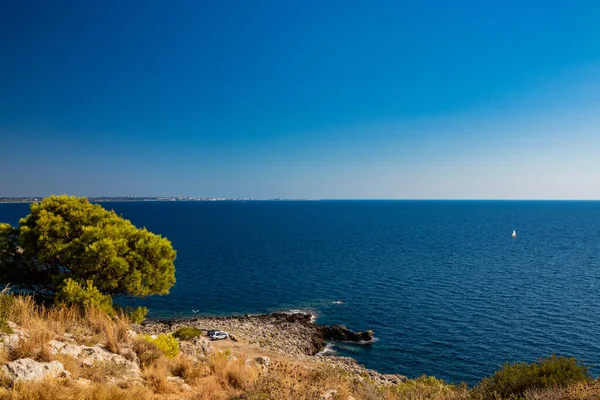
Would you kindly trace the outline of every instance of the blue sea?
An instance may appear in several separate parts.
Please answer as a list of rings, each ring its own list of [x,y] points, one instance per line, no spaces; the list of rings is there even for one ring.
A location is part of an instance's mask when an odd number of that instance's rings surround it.
[[[453,382],[475,383],[507,361],[531,361],[554,353],[575,356],[590,366],[594,375],[600,374],[600,202],[480,201],[269,201],[225,202],[140,202],[103,204],[137,224],[169,238],[178,252],[176,263],[177,282],[168,296],[156,296],[141,302],[151,308],[153,317],[191,316],[194,308],[205,314],[260,313],[296,309],[317,313],[319,323],[342,323],[355,330],[374,329],[377,341],[369,345],[335,344],[338,354],[354,357],[362,364],[385,373],[400,373],[413,378],[427,373]],[[0,204],[0,220],[14,224],[29,212],[27,204]],[[518,238],[510,238],[514,228]]]

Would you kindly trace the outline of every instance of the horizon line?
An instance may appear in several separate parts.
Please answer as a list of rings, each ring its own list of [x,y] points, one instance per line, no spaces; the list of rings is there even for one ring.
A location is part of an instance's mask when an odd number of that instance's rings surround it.
[[[174,202],[231,201],[546,201],[550,202],[554,201],[593,202],[600,201],[600,198],[596,199],[560,198],[288,198],[272,197],[262,198],[240,197],[224,197],[184,196],[74,196],[77,197],[84,197],[90,199],[101,199],[112,202],[125,201],[139,201]],[[0,196],[0,203],[32,203],[51,196]]]

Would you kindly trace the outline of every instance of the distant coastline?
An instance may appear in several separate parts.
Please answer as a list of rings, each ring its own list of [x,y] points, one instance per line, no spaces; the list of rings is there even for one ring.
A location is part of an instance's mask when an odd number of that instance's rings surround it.
[[[87,197],[90,202],[187,202],[210,201],[310,201],[314,199],[283,199],[279,198],[265,199],[243,198],[232,198],[210,197],[180,197],[176,196],[158,197],[132,197],[128,196],[126,197]],[[0,197],[0,203],[31,203],[41,201],[45,196],[36,196],[34,197]]]
[[[150,197],[141,197],[129,196],[117,197],[103,196],[101,197],[86,197],[91,202],[99,203],[116,202],[212,202],[216,201],[235,202],[243,202],[247,201],[258,202],[268,202],[279,201],[283,202],[304,201],[343,202],[359,201],[362,202],[599,202],[600,199],[494,199],[442,199],[428,199],[409,198],[401,199],[339,199],[329,198],[325,199],[317,198],[238,198],[216,197],[192,197],[172,196]],[[40,201],[46,196],[32,196],[28,197],[0,197],[0,203],[31,203]]]

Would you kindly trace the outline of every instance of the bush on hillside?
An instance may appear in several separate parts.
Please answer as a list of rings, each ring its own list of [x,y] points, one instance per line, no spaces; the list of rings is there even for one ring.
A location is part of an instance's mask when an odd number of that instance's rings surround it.
[[[418,378],[407,380],[397,385],[389,387],[386,391],[389,393],[393,393],[401,398],[414,399],[425,399],[454,398],[450,395],[459,393],[464,394],[468,393],[466,385],[459,387],[445,383],[443,380],[430,376],[422,376]]]
[[[167,357],[172,358],[178,355],[180,350],[178,340],[170,334],[162,334],[154,338],[148,335],[143,336],[142,339],[154,345]]]
[[[528,390],[537,390],[554,387],[566,387],[574,383],[591,379],[586,367],[578,362],[576,358],[552,355],[552,356],[530,364],[520,362],[512,364],[506,364],[492,376],[483,379],[472,391],[473,397],[477,399],[522,399]]]
[[[5,223],[0,223],[0,282],[7,284],[13,283],[20,280],[21,268],[23,264],[22,249],[18,246],[19,234],[19,229]]]
[[[14,303],[14,297],[9,294],[7,288],[0,293],[0,333],[10,334],[14,333],[8,324],[8,318],[10,310]]]
[[[62,304],[78,306],[82,311],[85,311],[92,307],[96,308],[105,312],[110,316],[114,316],[115,312],[113,306],[112,298],[107,295],[103,295],[93,284],[91,280],[86,281],[86,285],[82,286],[77,282],[69,278],[65,280],[59,289],[56,295],[56,302]]]
[[[126,309],[124,310],[128,316],[131,322],[135,324],[139,324],[143,322],[146,318],[148,311],[149,311],[147,307],[144,307],[140,306],[134,309]]]
[[[182,327],[178,329],[173,333],[174,337],[180,340],[188,341],[194,339],[194,338],[203,336],[203,332],[201,329],[194,327]]]
[[[138,337],[133,344],[133,349],[140,361],[140,364],[144,367],[148,366],[161,357],[162,357],[163,353],[155,344],[147,340],[146,341],[146,337]]]

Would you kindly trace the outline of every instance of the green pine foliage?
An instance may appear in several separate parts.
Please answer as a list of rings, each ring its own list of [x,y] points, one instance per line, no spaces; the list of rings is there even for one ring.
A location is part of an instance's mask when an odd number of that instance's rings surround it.
[[[38,203],[31,204],[31,214],[21,219],[19,229],[6,224],[0,224],[0,272],[0,281],[15,283],[20,285],[41,288],[54,292],[69,278],[82,284],[90,279],[101,293],[110,295],[145,296],[156,294],[167,294],[175,282],[174,265],[176,254],[169,240],[148,231],[144,228],[137,228],[129,221],[119,216],[113,211],[108,211],[99,205],[90,203],[86,198],[62,196],[51,196]]]
[[[199,337],[203,336],[203,332],[201,329],[194,327],[182,327],[178,329],[173,333],[174,337],[180,340],[189,341],[197,337]]]
[[[111,296],[102,294],[93,284],[91,280],[86,281],[85,287],[79,284],[79,283],[69,278],[62,282],[64,283],[60,286],[56,296],[56,302],[68,305],[77,305],[84,311],[92,307],[97,308],[105,312],[110,316],[114,316],[115,313]]]
[[[144,307],[140,306],[136,308],[131,310],[126,310],[127,315],[128,315],[131,322],[135,324],[139,324],[143,322],[146,318],[146,316],[148,312],[149,311],[147,307]]]
[[[7,289],[0,292],[0,333],[8,334],[12,334],[13,331],[8,324],[8,317],[10,310],[14,303],[14,297],[8,293]]]
[[[5,223],[0,223],[0,281],[9,284],[20,280],[21,269],[23,260],[21,248],[18,246],[19,234],[19,229]]]
[[[167,358],[172,358],[178,355],[180,350],[178,340],[170,334],[162,334],[154,338],[148,335],[143,336],[142,339],[152,344],[158,348]]]
[[[566,387],[577,382],[586,381],[591,379],[586,367],[578,362],[575,358],[553,355],[530,364],[521,362],[510,364],[506,364],[492,376],[483,379],[472,391],[473,399],[523,399],[527,390],[537,390],[555,387]]]

